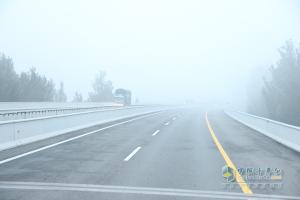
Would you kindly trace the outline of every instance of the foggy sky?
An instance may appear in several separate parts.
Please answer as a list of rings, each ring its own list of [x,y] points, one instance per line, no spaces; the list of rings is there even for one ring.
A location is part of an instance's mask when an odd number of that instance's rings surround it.
[[[291,39],[296,43],[300,43],[300,3],[296,1],[285,0],[211,1],[191,1],[157,0],[151,1],[131,0],[107,1],[45,0],[41,1],[37,0],[0,0],[0,51],[13,58],[17,72],[25,71],[32,66],[36,67],[38,72],[54,80],[58,86],[59,81],[64,81],[66,93],[71,101],[75,91],[79,91],[86,97],[91,88],[92,81],[99,70],[105,70],[116,88],[121,87],[131,89],[134,95],[139,98],[142,103],[163,103],[174,102],[179,103],[189,99],[207,100],[220,99],[227,101],[246,99],[246,89],[249,82],[249,75],[259,68],[275,63],[278,58],[277,50],[286,40]]]

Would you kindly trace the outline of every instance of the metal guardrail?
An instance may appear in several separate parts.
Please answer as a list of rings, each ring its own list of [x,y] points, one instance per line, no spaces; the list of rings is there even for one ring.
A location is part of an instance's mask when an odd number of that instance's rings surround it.
[[[23,119],[34,118],[39,117],[52,116],[72,113],[89,111],[98,110],[104,110],[109,108],[113,108],[122,107],[120,106],[99,106],[95,107],[90,107],[60,108],[53,108],[33,109],[26,109],[10,110],[8,111],[4,110],[0,110],[0,121],[14,120]]]
[[[269,119],[261,117],[238,111],[228,110],[223,111],[229,116],[234,119],[253,129],[282,144],[296,151],[300,152],[300,127],[294,126],[284,123]]]

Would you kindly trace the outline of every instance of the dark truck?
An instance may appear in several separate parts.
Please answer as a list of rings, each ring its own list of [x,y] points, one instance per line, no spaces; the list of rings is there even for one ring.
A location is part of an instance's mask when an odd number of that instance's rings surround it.
[[[118,88],[120,89],[116,89],[115,92],[114,97],[116,102],[119,103],[123,104],[124,105],[131,105],[131,92],[132,91],[121,88]]]

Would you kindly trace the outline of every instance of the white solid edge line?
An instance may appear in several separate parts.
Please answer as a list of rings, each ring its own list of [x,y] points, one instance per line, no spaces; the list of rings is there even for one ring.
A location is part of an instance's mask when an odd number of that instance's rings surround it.
[[[153,136],[157,135],[160,131],[161,130],[157,130],[151,135]]]
[[[132,152],[132,153],[127,156],[127,157],[123,160],[127,162],[128,161],[142,148],[140,146],[138,147],[133,151]]]
[[[0,165],[26,156],[29,155],[54,147],[59,145],[62,144],[78,139],[86,136],[92,134],[117,126],[124,124],[141,119],[145,118],[152,115],[158,114],[160,112],[156,112],[154,113],[148,114],[143,116],[137,117],[136,118],[121,122],[99,129],[93,131],[80,135],[64,140],[56,143],[39,148],[22,154],[17,155],[0,161]]]
[[[203,197],[217,199],[243,199],[247,200],[252,199],[292,199],[299,200],[299,197],[274,195],[258,194],[247,195],[247,194],[231,192],[224,192],[201,190],[173,189],[171,188],[161,188],[139,187],[120,186],[102,185],[76,184],[56,183],[34,182],[12,182],[0,181],[0,188],[3,189],[29,190],[54,191],[70,191],[93,192],[118,193],[129,194],[155,195],[168,196],[193,197]]]

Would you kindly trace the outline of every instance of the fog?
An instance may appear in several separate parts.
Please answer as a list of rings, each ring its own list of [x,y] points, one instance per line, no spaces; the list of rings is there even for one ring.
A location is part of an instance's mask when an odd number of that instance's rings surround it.
[[[21,1],[13,0],[1,0],[0,5],[0,51],[13,58],[17,72],[28,70],[31,66],[36,67],[38,72],[52,78],[56,83],[63,81],[69,99],[79,90],[86,98],[91,89],[91,84],[98,70],[105,70],[109,79],[113,82],[114,88],[123,87],[131,90],[134,96],[142,103],[183,103],[188,100],[199,101],[220,101],[243,105],[247,97],[247,89],[252,79],[256,81],[260,71],[276,61],[278,57],[277,49],[290,39],[299,44],[300,38],[300,5],[299,1],[282,0],[216,1],[175,1],[171,0],[135,1],[75,1],[47,0],[42,1],[34,0]]]

